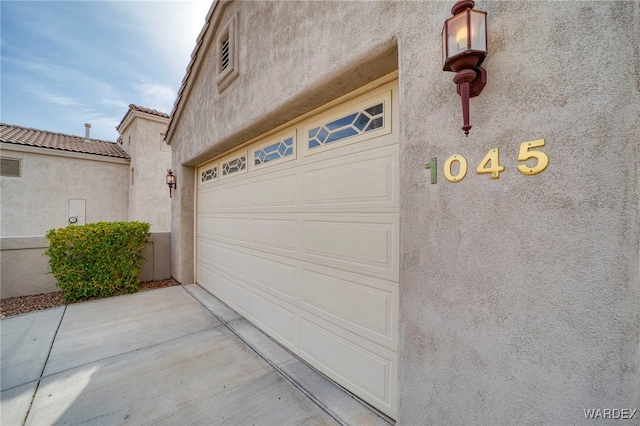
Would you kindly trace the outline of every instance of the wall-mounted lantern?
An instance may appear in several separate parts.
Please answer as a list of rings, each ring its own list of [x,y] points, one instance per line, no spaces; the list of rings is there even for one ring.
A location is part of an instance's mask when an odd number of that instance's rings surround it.
[[[172,189],[176,189],[176,176],[174,176],[172,171],[170,168],[167,172],[166,179],[166,183],[169,188],[170,198],[172,195]]]
[[[458,0],[450,10],[454,16],[446,20],[442,32],[443,54],[443,71],[450,71],[457,72],[453,79],[457,87],[457,91],[462,99],[463,120],[464,124],[462,128],[467,136],[471,127],[469,123],[469,98],[479,95],[486,83],[486,71],[480,66],[487,54],[486,12],[472,9],[476,3],[472,0]]]

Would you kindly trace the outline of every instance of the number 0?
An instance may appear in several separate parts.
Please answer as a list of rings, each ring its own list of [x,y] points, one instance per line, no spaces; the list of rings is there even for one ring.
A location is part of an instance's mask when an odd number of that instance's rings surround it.
[[[465,157],[461,155],[453,155],[446,160],[444,164],[444,173],[447,180],[451,182],[458,182],[462,180],[466,175],[468,169],[468,165],[467,161]],[[459,170],[457,174],[453,175],[451,171],[452,167],[452,163],[456,160],[459,164]]]

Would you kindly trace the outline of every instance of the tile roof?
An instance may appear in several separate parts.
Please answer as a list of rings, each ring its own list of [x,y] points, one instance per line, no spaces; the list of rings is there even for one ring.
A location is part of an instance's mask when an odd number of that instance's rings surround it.
[[[149,114],[156,115],[161,117],[168,118],[170,117],[169,114],[153,109],[140,106],[134,104],[130,104],[129,106],[130,110],[134,110],[147,113]]]
[[[129,115],[132,111],[136,111],[145,113],[157,116],[164,118],[170,118],[170,115],[166,113],[150,108],[140,106],[133,104],[129,104],[129,110],[125,114],[118,125],[117,124],[116,129],[119,129],[123,124]]]
[[[66,151],[98,155],[118,158],[129,159],[129,155],[116,143],[92,138],[86,139],[83,137],[70,135],[0,123],[0,142]]]

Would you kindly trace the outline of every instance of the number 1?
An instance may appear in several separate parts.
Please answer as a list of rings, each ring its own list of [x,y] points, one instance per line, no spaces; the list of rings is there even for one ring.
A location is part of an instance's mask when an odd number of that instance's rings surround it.
[[[432,158],[430,162],[425,165],[425,169],[430,169],[430,174],[431,184],[436,184],[437,182],[437,158],[435,157],[433,158]]]

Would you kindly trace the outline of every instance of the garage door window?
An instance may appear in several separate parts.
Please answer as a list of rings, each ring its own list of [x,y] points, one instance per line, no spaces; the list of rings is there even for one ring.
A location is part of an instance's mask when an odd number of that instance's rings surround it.
[[[389,100],[390,94],[386,93],[382,96],[355,104],[342,110],[344,112],[331,115],[307,128],[307,142],[305,147],[308,154],[331,148],[339,141],[338,145],[357,142],[366,138],[372,138],[378,135],[390,133],[389,112]]]
[[[218,172],[217,171],[217,166],[215,166],[201,172],[201,183],[204,183],[210,181],[216,180]]]
[[[222,163],[222,177],[227,177],[234,174],[241,172],[246,172],[247,164],[247,157],[246,152],[229,160]]]
[[[275,143],[255,151],[254,156],[254,164],[259,165],[264,164],[268,162],[280,159],[293,154],[293,138],[287,138],[286,140],[279,142]]]

